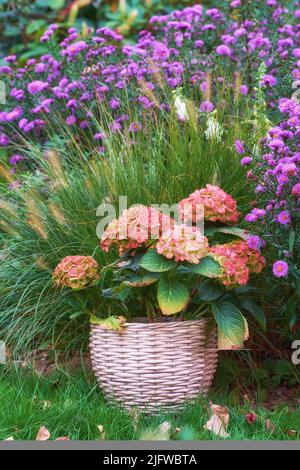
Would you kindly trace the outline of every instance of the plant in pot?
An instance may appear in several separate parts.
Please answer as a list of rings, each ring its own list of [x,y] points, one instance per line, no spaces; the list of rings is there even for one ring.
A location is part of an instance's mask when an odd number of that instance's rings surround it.
[[[260,273],[266,264],[260,252],[260,240],[235,226],[239,218],[236,201],[218,187],[208,185],[177,204],[179,216],[176,220],[155,209],[144,206],[136,206],[125,211],[120,217],[109,224],[101,239],[101,249],[106,252],[117,249],[119,254],[115,262],[96,271],[91,261],[82,270],[82,262],[77,266],[68,265],[71,258],[67,258],[67,269],[61,271],[66,264],[64,259],[54,273],[55,285],[96,290],[98,296],[101,282],[101,295],[114,306],[115,315],[99,316],[101,305],[92,307],[90,344],[93,367],[101,388],[108,398],[120,401],[127,409],[133,406],[153,412],[160,407],[177,408],[202,393],[207,393],[212,383],[217,364],[218,349],[240,349],[249,336],[246,312],[254,316],[264,326],[265,320],[262,312],[247,295],[250,273]],[[203,212],[207,227],[203,235],[196,223]],[[105,280],[109,279],[109,288],[104,288]],[[73,281],[74,276],[82,281]]]

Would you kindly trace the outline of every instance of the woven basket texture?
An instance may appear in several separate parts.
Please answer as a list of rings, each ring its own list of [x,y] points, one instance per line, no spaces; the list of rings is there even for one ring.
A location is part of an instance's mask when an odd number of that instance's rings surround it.
[[[207,318],[193,321],[150,323],[127,323],[122,334],[105,330],[100,326],[91,324],[90,347],[92,366],[98,382],[101,389],[108,400],[119,402],[124,408],[129,409],[135,407],[141,411],[155,413],[162,409],[178,409],[201,394],[207,394],[212,384],[218,361],[217,340],[217,329]]]

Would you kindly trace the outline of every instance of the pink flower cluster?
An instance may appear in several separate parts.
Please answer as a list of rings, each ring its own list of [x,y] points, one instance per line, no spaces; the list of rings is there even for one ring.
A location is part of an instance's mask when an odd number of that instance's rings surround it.
[[[197,190],[188,197],[180,202],[178,206],[180,216],[185,223],[191,222],[195,223],[200,221],[203,216],[203,213],[201,209],[204,205],[204,219],[211,222],[219,222],[227,224],[234,224],[238,221],[240,214],[237,210],[237,203],[233,198],[219,187],[208,184],[204,189]]]
[[[228,287],[233,287],[247,284],[251,273],[256,273],[258,274],[262,271],[266,264],[265,259],[258,250],[249,249],[248,243],[241,241],[215,246],[210,249],[210,254],[220,265],[223,271],[221,278],[223,284]]]
[[[83,289],[91,285],[99,279],[99,267],[96,261],[91,256],[68,256],[62,260],[56,268],[52,276],[53,282],[57,287],[68,287],[72,289]]]
[[[181,225],[177,225],[170,230],[164,233],[160,239],[156,247],[157,252],[169,259],[175,258],[176,263],[185,261],[194,264],[198,264],[200,260],[208,254],[209,243],[207,238],[201,234],[201,232],[197,228]]]
[[[110,223],[102,236],[100,246],[103,251],[108,252],[113,245],[116,245],[120,254],[121,254],[128,250],[143,247],[141,246],[149,247],[154,240],[158,240],[162,234],[172,228],[174,224],[174,220],[155,209],[141,205],[139,205],[124,211],[121,216]]]

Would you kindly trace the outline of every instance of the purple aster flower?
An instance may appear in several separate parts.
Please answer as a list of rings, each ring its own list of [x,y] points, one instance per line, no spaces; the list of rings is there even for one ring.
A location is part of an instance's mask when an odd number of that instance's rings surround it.
[[[82,51],[83,51],[87,48],[87,44],[83,41],[79,41],[75,43],[74,43],[66,48],[62,53],[62,55],[66,55],[70,58],[71,58],[77,55]]]
[[[22,101],[24,99],[25,95],[24,91],[20,89],[13,88],[10,93],[10,96],[14,98],[18,101]]]
[[[250,249],[254,250],[258,250],[259,251],[263,245],[263,242],[259,236],[255,235],[250,235],[247,239],[247,243]]]
[[[240,91],[243,96],[247,96],[248,95],[249,89],[247,85],[242,85],[241,84]]]
[[[293,52],[294,58],[295,56],[298,60],[300,57],[300,49],[298,48],[294,50]]]
[[[262,79],[261,84],[264,86],[269,86],[273,87],[276,86],[277,82],[277,81],[276,77],[266,74]]]
[[[133,133],[136,133],[142,130],[142,124],[137,122],[132,122],[129,127],[129,131]]]
[[[97,133],[94,135],[94,139],[97,141],[99,140],[103,140],[104,138],[103,134],[101,133]]]
[[[77,120],[75,116],[71,115],[72,116],[68,116],[66,120],[66,124],[69,126],[71,126],[75,125]]]
[[[1,134],[0,135],[0,146],[7,146],[9,143],[9,139],[7,135],[3,133]]]
[[[49,87],[49,84],[50,83],[37,80],[38,81],[34,81],[28,84],[27,88],[29,92],[31,95],[35,95],[43,91]]]
[[[216,48],[216,52],[218,55],[227,56],[231,56],[231,49],[227,46],[224,43]]]
[[[258,218],[257,215],[256,215],[252,213],[248,214],[247,214],[245,218],[245,221],[250,223],[254,223],[257,222]]]
[[[214,105],[209,101],[205,101],[201,103],[200,108],[200,112],[205,113],[211,113],[214,109]]]
[[[241,160],[241,165],[243,166],[247,166],[251,165],[251,164],[253,160],[251,157],[247,156],[245,157]]]
[[[294,185],[292,189],[292,195],[298,198],[299,200],[300,198],[300,183],[298,183]]]
[[[88,121],[84,120],[80,122],[79,127],[84,130],[88,128],[89,126],[89,125]]]
[[[109,103],[112,110],[115,110],[119,108],[120,106],[120,102],[117,98],[113,98],[109,101],[111,102]]]
[[[0,69],[0,75],[4,75],[9,74],[13,71],[12,70],[9,66],[3,65],[5,66],[1,66]]]
[[[245,149],[242,141],[238,139],[238,140],[235,141],[235,147],[238,154],[243,155],[245,153]]]
[[[287,211],[282,211],[277,217],[277,221],[282,225],[286,225],[291,223],[291,217],[289,212]]]
[[[12,165],[16,165],[23,160],[24,160],[24,157],[22,155],[16,154],[12,156],[11,156],[9,160],[9,163]]]
[[[273,266],[273,272],[274,276],[278,278],[282,278],[287,277],[289,272],[289,268],[288,264],[284,261],[276,261]]]

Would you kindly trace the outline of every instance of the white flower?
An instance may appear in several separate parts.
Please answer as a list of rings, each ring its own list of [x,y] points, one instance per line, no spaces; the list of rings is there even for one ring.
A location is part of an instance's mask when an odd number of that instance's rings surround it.
[[[182,94],[182,92],[181,88],[177,89],[178,90],[173,91],[174,99],[174,106],[179,120],[185,122],[190,120],[190,118],[186,102]]]
[[[222,139],[222,137],[224,133],[224,130],[217,120],[215,114],[213,113],[208,117],[207,124],[207,129],[205,132],[207,139],[212,140],[217,140],[219,143]]]

